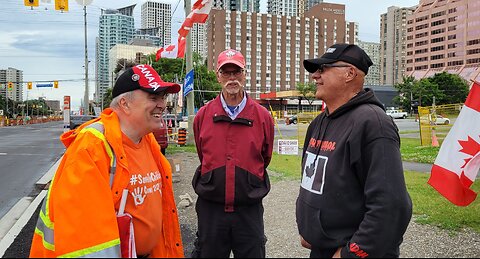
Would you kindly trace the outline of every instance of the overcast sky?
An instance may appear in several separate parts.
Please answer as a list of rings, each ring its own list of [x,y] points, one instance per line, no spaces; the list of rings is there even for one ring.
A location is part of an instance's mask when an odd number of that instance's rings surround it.
[[[39,97],[45,97],[51,100],[63,100],[63,96],[70,95],[72,99],[72,110],[78,110],[84,95],[85,86],[84,75],[84,33],[83,8],[73,0],[69,0],[69,11],[63,13],[54,10],[54,0],[40,0],[40,7],[31,10],[23,5],[23,1],[17,0],[2,0],[0,12],[0,69],[12,67],[23,71],[24,81],[51,82],[55,80],[66,80],[59,82],[59,89],[38,88],[28,91],[28,99],[35,99]],[[324,2],[346,4],[346,20],[359,23],[359,39],[365,41],[379,42],[379,27],[380,15],[386,12],[389,6],[409,7],[418,4],[419,0],[329,0]],[[140,28],[140,6],[147,0],[93,0],[92,4],[87,9],[88,37],[89,77],[89,91],[91,100],[95,89],[95,64],[95,39],[98,35],[98,26],[101,9],[116,8],[137,4],[134,12],[136,28]],[[177,10],[173,13],[172,24],[172,34],[176,33],[184,18],[183,0],[157,0],[158,2],[172,3],[172,13],[178,4]],[[266,12],[266,0],[261,0],[261,11]],[[177,37],[173,34],[172,39]]]

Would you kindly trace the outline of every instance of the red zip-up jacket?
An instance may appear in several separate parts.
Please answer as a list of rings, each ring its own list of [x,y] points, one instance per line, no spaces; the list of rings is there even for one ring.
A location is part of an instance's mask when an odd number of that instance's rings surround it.
[[[198,196],[206,200],[224,204],[226,212],[233,212],[235,207],[258,203],[266,196],[270,189],[270,184],[266,169],[271,160],[273,147],[274,133],[274,124],[273,119],[267,110],[247,96],[247,103],[242,112],[233,120],[227,115],[222,106],[220,95],[199,110],[194,120],[194,132],[197,150],[201,164],[197,169],[192,184]]]

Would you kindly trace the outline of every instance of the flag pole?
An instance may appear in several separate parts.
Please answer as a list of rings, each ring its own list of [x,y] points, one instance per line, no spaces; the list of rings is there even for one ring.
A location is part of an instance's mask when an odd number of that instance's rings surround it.
[[[194,144],[193,125],[193,121],[195,116],[194,111],[194,91],[192,91],[186,96],[186,100],[188,119],[188,131],[187,144]],[[185,54],[186,70],[185,75],[193,68],[192,43],[192,39],[190,33],[186,37],[186,47]],[[188,15],[191,11],[191,0],[185,0],[185,14]]]

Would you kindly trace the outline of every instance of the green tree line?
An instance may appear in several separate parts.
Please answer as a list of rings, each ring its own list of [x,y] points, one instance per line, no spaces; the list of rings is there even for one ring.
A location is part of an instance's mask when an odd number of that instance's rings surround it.
[[[395,85],[394,87],[398,90],[398,95],[393,101],[404,110],[411,112],[412,107],[421,106],[432,106],[434,98],[436,105],[460,103],[463,103],[468,95],[469,91],[469,86],[468,82],[461,78],[459,75],[444,72],[433,75],[433,77],[425,78],[418,80],[411,76],[403,78],[403,82]]]

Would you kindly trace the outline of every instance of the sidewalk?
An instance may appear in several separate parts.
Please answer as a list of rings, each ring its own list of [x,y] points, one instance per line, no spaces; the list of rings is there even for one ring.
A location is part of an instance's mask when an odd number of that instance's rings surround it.
[[[428,164],[422,163],[413,162],[403,161],[403,168],[405,172],[405,170],[419,172],[430,173],[432,166],[432,164]]]

